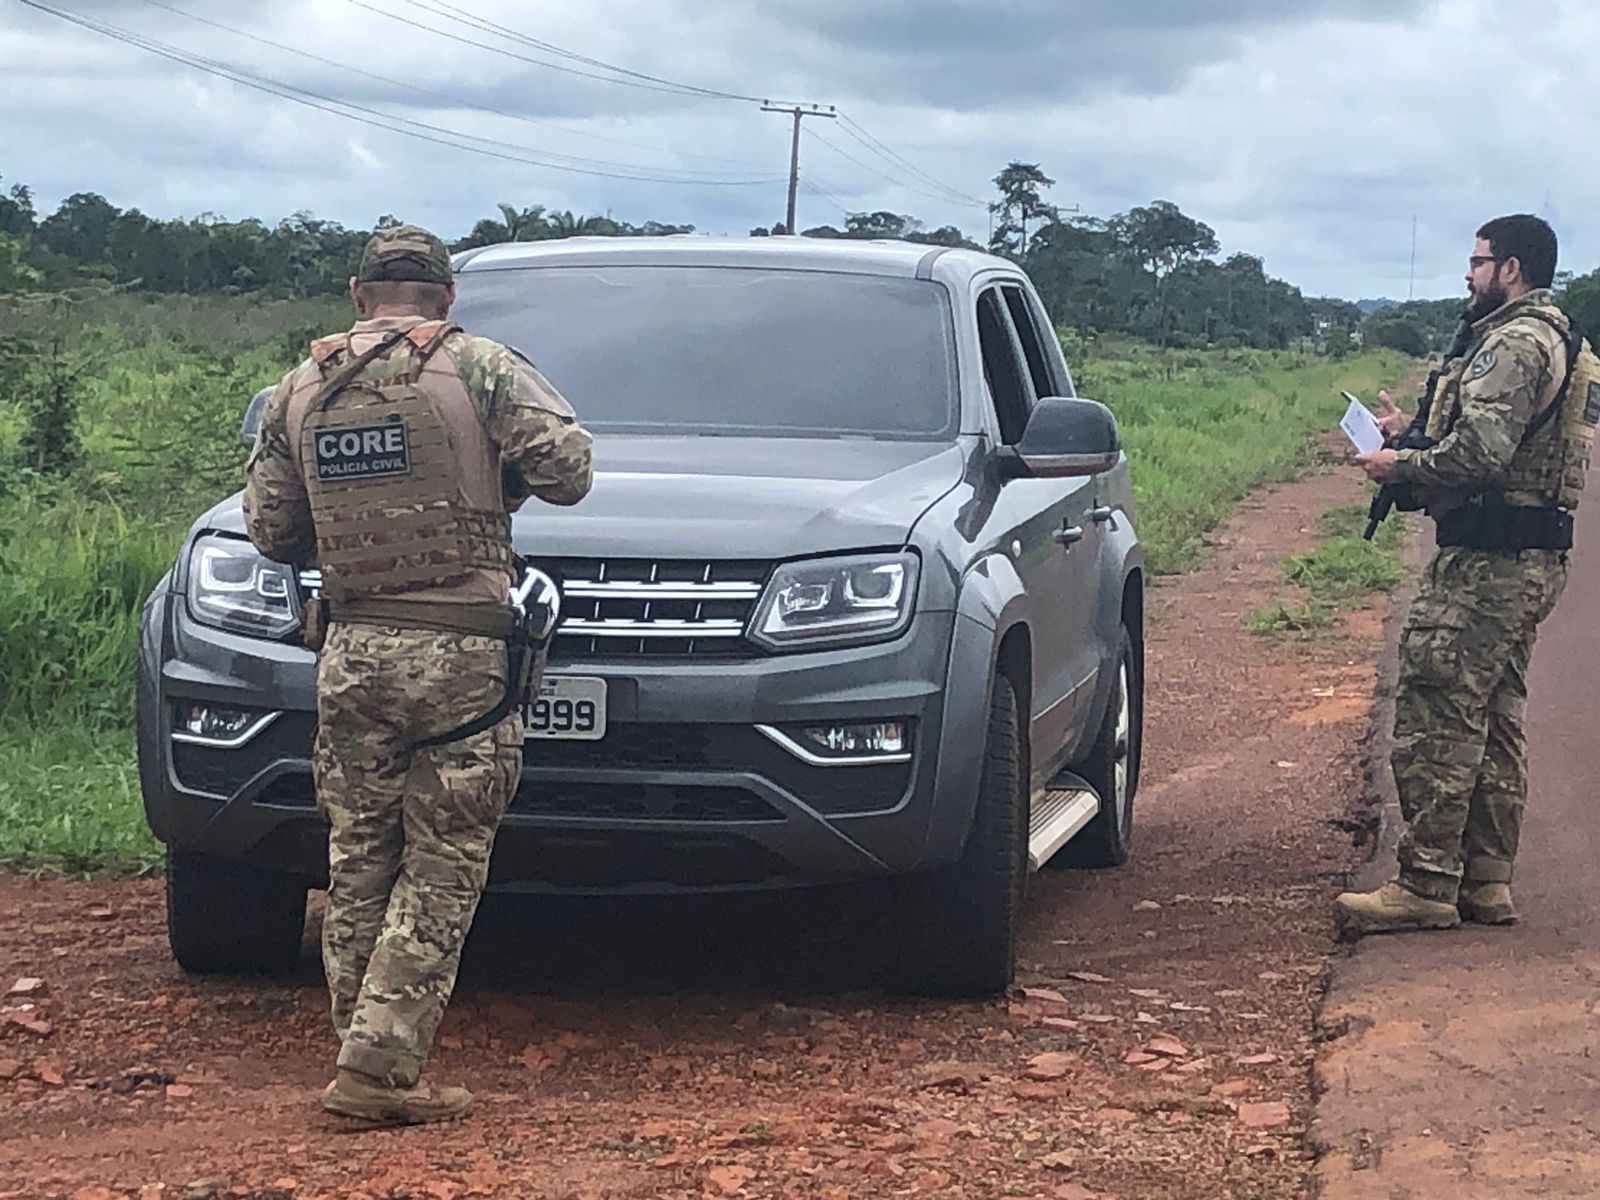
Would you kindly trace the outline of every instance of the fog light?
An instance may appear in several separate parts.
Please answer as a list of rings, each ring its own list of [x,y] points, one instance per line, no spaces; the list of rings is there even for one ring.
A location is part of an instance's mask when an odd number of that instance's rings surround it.
[[[174,715],[173,738],[179,741],[229,747],[241,745],[279,714],[273,712],[198,704],[187,704],[178,706]]]
[[[803,744],[814,752],[837,756],[852,756],[902,754],[907,751],[909,743],[907,727],[902,721],[805,727],[800,730]]]

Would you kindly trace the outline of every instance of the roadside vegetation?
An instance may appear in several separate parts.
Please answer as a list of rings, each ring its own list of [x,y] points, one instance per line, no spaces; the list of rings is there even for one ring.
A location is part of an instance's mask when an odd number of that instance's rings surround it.
[[[1302,637],[1314,635],[1333,625],[1343,609],[1366,607],[1374,594],[1386,592],[1402,581],[1404,569],[1399,555],[1406,529],[1404,515],[1393,511],[1370,543],[1361,537],[1368,516],[1365,505],[1349,504],[1331,507],[1321,520],[1322,542],[1314,551],[1288,557],[1282,565],[1286,581],[1304,591],[1306,598],[1297,604],[1281,602],[1252,611],[1245,624],[1253,633]]]
[[[298,359],[310,337],[348,320],[344,303],[331,299],[103,295],[78,301],[59,296],[0,307],[0,866],[57,872],[138,871],[155,865],[159,849],[144,828],[134,757],[132,685],[139,609],[174,558],[190,520],[240,485],[246,450],[238,441],[238,423],[247,399]],[[1253,488],[1300,474],[1313,464],[1312,438],[1337,420],[1339,386],[1368,395],[1401,372],[1404,360],[1388,351],[1331,359],[1308,351],[1166,350],[1133,340],[1061,331],[1080,392],[1107,403],[1118,415],[1136,479],[1139,528],[1154,571],[1179,571],[1194,563],[1204,536]]]

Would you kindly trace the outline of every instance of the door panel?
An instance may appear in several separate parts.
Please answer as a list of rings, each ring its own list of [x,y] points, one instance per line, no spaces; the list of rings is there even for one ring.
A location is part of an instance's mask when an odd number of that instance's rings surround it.
[[[1089,513],[1095,499],[1092,479],[1019,479],[1006,482],[998,506],[1011,530],[1011,556],[1027,590],[1029,619],[1033,635],[1033,694],[1031,702],[1033,761],[1037,775],[1052,772],[1073,740],[1092,688],[1097,663],[1093,629],[1099,532]],[[1019,328],[1012,316],[1012,303],[1000,287],[990,287],[978,296],[978,322],[986,377],[1002,442],[1018,441],[1041,384],[1055,390],[1032,321]]]

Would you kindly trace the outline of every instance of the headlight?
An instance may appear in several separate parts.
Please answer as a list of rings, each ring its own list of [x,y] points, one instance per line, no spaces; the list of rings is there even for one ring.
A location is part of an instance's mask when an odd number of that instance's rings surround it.
[[[757,608],[751,627],[751,637],[771,649],[804,648],[827,642],[856,642],[889,639],[903,632],[912,615],[918,576],[918,558],[910,551],[824,559],[779,565]]]
[[[186,597],[191,615],[200,622],[226,630],[270,638],[281,638],[301,624],[290,595],[291,582],[288,569],[261,557],[247,540],[212,535],[198,538],[191,549]]]

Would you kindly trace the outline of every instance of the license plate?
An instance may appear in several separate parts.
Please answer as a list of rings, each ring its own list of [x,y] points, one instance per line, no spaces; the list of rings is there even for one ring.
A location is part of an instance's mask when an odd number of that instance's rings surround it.
[[[522,708],[525,739],[598,740],[604,737],[606,729],[606,681],[600,678],[565,676],[553,676],[542,679],[537,695]]]

